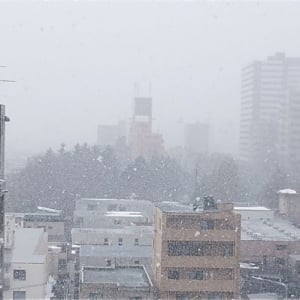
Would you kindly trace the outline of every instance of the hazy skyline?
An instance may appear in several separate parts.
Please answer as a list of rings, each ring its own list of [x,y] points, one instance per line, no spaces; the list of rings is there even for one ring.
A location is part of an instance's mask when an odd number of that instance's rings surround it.
[[[297,29],[300,25],[300,2],[265,2],[259,1],[243,3],[235,2],[168,3],[148,2],[144,3],[132,2],[121,3],[87,2],[60,2],[0,3],[0,34],[1,38],[0,65],[6,65],[10,68],[0,69],[0,79],[12,79],[18,82],[13,84],[0,84],[0,102],[6,105],[7,114],[12,120],[7,126],[7,153],[37,153],[50,147],[57,148],[62,141],[69,147],[78,142],[96,143],[97,124],[111,124],[120,119],[129,121],[132,111],[135,83],[140,84],[140,96],[149,96],[149,85],[153,102],[154,128],[164,135],[166,147],[182,143],[178,128],[185,122],[206,121],[216,124],[232,122],[238,126],[239,118],[240,68],[254,60],[261,60],[277,52],[285,52],[289,56],[300,56],[300,46]],[[235,136],[232,142],[237,144]]]

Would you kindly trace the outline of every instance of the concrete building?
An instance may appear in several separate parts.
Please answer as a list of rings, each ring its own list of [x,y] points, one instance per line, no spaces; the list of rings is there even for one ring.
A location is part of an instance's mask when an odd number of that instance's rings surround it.
[[[126,130],[126,122],[124,121],[119,121],[117,124],[113,125],[98,125],[97,138],[97,144],[102,147],[111,146],[115,146],[118,141],[122,138],[126,138],[127,135]]]
[[[77,200],[74,215],[74,228],[121,228],[125,226],[130,226],[131,224],[148,225],[153,223],[153,218],[154,206],[152,202],[144,200],[134,199],[103,199],[83,198]]]
[[[279,159],[285,163],[294,163],[300,161],[300,141],[299,137],[300,121],[300,92],[299,88],[300,84],[300,58],[286,57],[284,53],[277,53],[263,61],[255,61],[242,69],[241,107],[240,118],[240,157],[246,160],[251,160],[262,161],[266,159]]]
[[[208,124],[203,124],[198,122],[198,123],[187,124],[185,125],[184,136],[184,147],[186,152],[195,154],[202,153],[208,153],[209,149],[209,128]]]
[[[279,200],[278,207],[280,216],[289,220],[293,223],[297,225],[300,225],[300,221],[299,217],[300,213],[300,195],[294,190],[289,189],[286,189],[278,191]]]
[[[208,199],[203,210],[197,209],[176,203],[164,203],[159,207],[156,208],[155,214],[154,253],[153,264],[155,281],[159,290],[161,299],[209,299],[212,297],[218,297],[218,299],[237,299],[239,296],[239,264],[240,242],[240,215],[233,213],[233,204],[220,204],[218,209],[215,205],[206,205],[213,203],[212,199]]]
[[[122,299],[140,300],[147,299],[154,299],[153,285],[144,267],[136,266],[134,267],[102,268],[88,267],[83,268],[81,276],[80,289],[80,299],[113,299],[117,300]]]
[[[4,299],[44,299],[46,295],[46,289],[48,276],[47,269],[47,253],[48,247],[47,234],[43,229],[17,228],[14,235],[14,242],[11,251],[11,255],[6,263],[6,268],[7,270],[5,279],[7,288],[4,293]]]
[[[93,245],[116,246],[152,246],[153,234],[153,225],[145,226],[139,226],[135,225],[125,226],[114,228],[114,224],[111,228],[73,228],[71,233],[72,235],[72,244],[83,245]]]
[[[147,159],[151,158],[152,156],[161,155],[164,150],[164,141],[162,135],[157,133],[153,133],[152,122],[152,99],[145,97],[138,97],[134,99],[134,112],[129,132],[129,138],[128,138],[130,149],[131,147],[132,156],[134,159],[141,156]]]

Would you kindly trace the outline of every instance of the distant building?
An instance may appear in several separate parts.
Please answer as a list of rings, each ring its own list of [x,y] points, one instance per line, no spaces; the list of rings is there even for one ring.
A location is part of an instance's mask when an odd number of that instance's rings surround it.
[[[139,97],[134,99],[134,112],[129,132],[129,146],[130,146],[133,158],[141,156],[147,159],[153,156],[162,154],[164,150],[164,141],[162,135],[157,133],[153,133],[152,122],[152,98],[147,98]]]
[[[283,53],[277,53],[263,61],[255,61],[242,69],[242,81],[240,123],[240,155],[243,160],[260,161],[274,159],[279,159],[287,163],[300,162],[300,112],[299,108],[300,102],[300,57],[288,57]]]
[[[8,271],[5,276],[5,283],[6,289],[4,292],[4,299],[45,299],[48,276],[47,269],[47,255],[48,247],[47,234],[43,229],[21,228],[15,229],[13,248],[11,248],[11,255],[6,262]]]
[[[188,299],[193,298],[198,299],[216,297],[219,299],[237,299],[239,296],[239,264],[240,242],[240,216],[232,211],[233,207],[231,204],[223,204],[218,207],[205,205],[203,210],[197,209],[171,202],[172,203],[164,203],[159,207],[156,208],[155,217],[154,250],[154,258],[153,263],[154,271],[154,276],[160,295],[160,299]]]
[[[142,267],[137,266],[135,267],[127,267],[107,268],[85,267],[82,270],[80,286],[80,299],[110,299],[117,300],[122,299],[143,300],[154,299],[153,286],[146,270]]]
[[[125,138],[126,138],[126,125],[125,121],[120,121],[118,124],[114,125],[100,125],[98,126],[97,137],[97,144],[102,147],[111,146],[115,146],[115,145],[120,139]]]
[[[136,199],[103,199],[83,198],[77,200],[74,213],[74,227],[81,228],[120,228],[131,225],[131,223],[142,225],[149,225],[153,223],[153,218],[154,206],[152,202],[146,200]]]
[[[187,124],[185,125],[184,136],[184,147],[187,152],[192,153],[207,153],[209,150],[209,128],[208,124],[203,124],[198,122],[198,123]]]
[[[300,218],[299,220],[300,212],[300,195],[294,190],[289,189],[286,189],[278,191],[279,201],[279,207],[278,205],[279,210],[279,214],[283,217],[289,220],[295,224],[300,226]]]

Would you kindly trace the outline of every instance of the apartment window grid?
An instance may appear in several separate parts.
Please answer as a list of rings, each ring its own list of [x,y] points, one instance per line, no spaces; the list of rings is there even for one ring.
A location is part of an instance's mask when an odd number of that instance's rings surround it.
[[[187,280],[191,281],[198,280],[234,280],[234,270],[231,268],[223,268],[225,269],[219,268],[199,268],[201,269],[193,268],[168,268],[166,272],[167,272],[167,276],[169,280]]]
[[[208,241],[173,241],[171,240],[167,242],[168,256],[217,256],[221,257],[234,256],[234,252],[235,244],[232,240],[232,242],[216,241],[212,242]]]
[[[189,229],[210,230],[235,230],[235,227],[234,220],[216,219],[206,219],[200,218],[197,216],[169,216],[167,217],[166,226],[168,228],[182,228]]]

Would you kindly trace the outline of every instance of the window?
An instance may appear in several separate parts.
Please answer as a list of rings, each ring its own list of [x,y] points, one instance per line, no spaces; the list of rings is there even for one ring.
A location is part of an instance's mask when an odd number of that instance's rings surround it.
[[[179,280],[179,272],[175,270],[169,270],[168,273],[168,279]]]
[[[24,270],[14,270],[13,272],[13,276],[15,280],[26,280],[26,271]]]
[[[283,250],[287,249],[287,245],[277,244],[276,246],[276,250]]]
[[[103,294],[101,293],[90,293],[89,296],[89,300],[93,300],[104,299],[103,296]]]
[[[13,291],[13,300],[25,300],[26,298],[26,291]]]
[[[106,260],[106,266],[109,267],[112,265],[111,260]]]
[[[189,279],[192,280],[201,280],[205,279],[203,277],[203,271],[191,271],[189,274]]]
[[[119,219],[115,219],[114,222],[115,225],[117,225],[121,224],[121,221]]]
[[[134,246],[135,244],[135,246],[139,245],[139,239],[137,238],[135,238]]]
[[[138,260],[134,261],[134,263],[135,265],[139,265],[141,263],[139,262],[141,261]]]
[[[108,238],[104,238],[104,245],[109,245],[109,241]]]
[[[123,240],[124,239],[120,238],[118,240],[118,245],[121,246],[123,245]]]
[[[200,229],[207,230],[213,230],[214,228],[214,220],[201,220],[200,223]]]
[[[223,246],[224,253],[223,251],[224,255],[225,256],[233,256],[234,249],[233,244],[223,243],[225,244],[221,246]]]
[[[129,300],[142,300],[142,297],[136,296],[138,297],[130,297]]]

